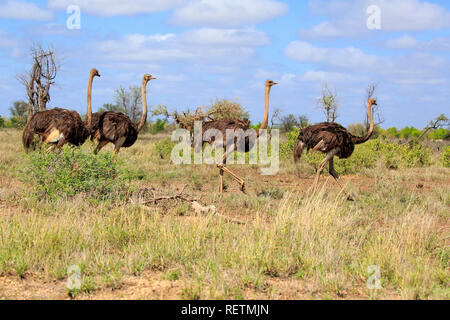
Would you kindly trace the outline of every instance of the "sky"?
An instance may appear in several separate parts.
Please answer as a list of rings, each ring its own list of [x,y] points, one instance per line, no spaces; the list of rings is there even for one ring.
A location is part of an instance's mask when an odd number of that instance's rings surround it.
[[[98,68],[102,78],[95,78],[92,95],[94,112],[103,105],[114,101],[114,90],[122,86],[140,85],[143,74],[148,73],[158,78],[149,83],[147,97],[149,105],[166,104],[169,110],[194,109],[223,98],[239,101],[250,113],[252,122],[262,121],[264,106],[264,82],[269,79],[279,82],[271,91],[270,109],[281,108],[284,114],[308,115],[312,122],[325,121],[324,115],[316,106],[324,83],[337,93],[340,105],[338,122],[344,125],[363,121],[365,114],[365,88],[372,83],[378,83],[377,95],[379,107],[385,120],[383,127],[425,126],[429,120],[449,111],[450,90],[450,2],[442,0],[313,0],[309,1],[253,0],[45,0],[38,1],[16,0],[0,1],[0,115],[9,116],[9,108],[15,100],[27,100],[24,88],[15,77],[31,68],[29,49],[36,42],[52,46],[62,66],[57,78],[57,86],[52,89],[49,107],[63,107],[85,113],[88,75],[91,68]],[[74,25],[72,6],[80,8],[80,28],[67,28]]]

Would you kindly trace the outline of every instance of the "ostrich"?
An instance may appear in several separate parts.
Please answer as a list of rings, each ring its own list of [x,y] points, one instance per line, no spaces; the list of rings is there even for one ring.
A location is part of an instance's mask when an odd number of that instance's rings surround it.
[[[137,123],[132,122],[129,117],[122,113],[113,111],[99,112],[92,115],[91,126],[91,140],[98,140],[98,144],[94,151],[95,155],[106,145],[110,142],[114,144],[114,153],[118,155],[120,148],[132,146],[135,142],[139,133],[146,123],[147,113],[146,86],[149,81],[157,78],[147,74],[143,78],[141,91],[142,95],[143,112],[140,121]]]
[[[305,146],[314,152],[319,151],[327,154],[325,158],[320,164],[317,170],[316,176],[313,189],[315,193],[320,175],[328,161],[329,165],[329,173],[335,180],[346,194],[349,200],[353,200],[351,196],[339,181],[339,176],[334,169],[334,155],[344,159],[351,156],[354,150],[355,144],[361,144],[369,140],[372,135],[374,129],[374,125],[372,111],[372,106],[377,104],[375,99],[369,99],[367,109],[370,125],[367,134],[363,137],[358,137],[353,135],[342,126],[336,123],[325,122],[310,126],[302,130],[299,135],[294,150],[294,161],[296,162],[300,157]]]
[[[59,108],[55,108],[53,109],[36,112],[31,118],[24,129],[22,138],[23,144],[27,151],[33,147],[34,134],[38,134],[44,143],[51,144],[53,145],[47,151],[53,150],[57,148],[61,148],[66,142],[76,146],[82,145],[89,136],[89,130],[86,125],[82,120],[79,114],[75,111]],[[92,81],[95,76],[99,76],[97,69],[92,69],[90,74],[89,81],[91,86]],[[87,118],[90,119],[91,115],[90,104],[87,107]]]
[[[203,123],[202,130],[202,137],[205,132],[210,129],[218,130],[222,133],[223,139],[223,147],[226,148],[226,132],[228,129],[235,130],[240,130],[247,131],[250,127],[250,123],[248,119],[223,119],[219,120],[214,120]],[[225,153],[220,164],[216,165],[219,169],[219,193],[223,194],[223,172],[227,173],[240,184],[242,192],[245,192],[245,181],[239,177],[225,166],[227,157],[236,150],[243,152],[249,152],[254,146],[254,141],[247,136],[245,138],[245,150],[238,150],[238,146],[244,145],[238,141],[244,137],[239,137],[235,138],[234,148],[235,149]],[[277,83],[271,80],[267,80],[265,86],[265,103],[264,118],[260,128],[256,133],[257,138],[261,134],[263,130],[267,128],[268,123],[269,105],[269,99],[271,87],[277,84]],[[205,140],[202,142],[214,145],[215,140],[211,139],[209,140]]]

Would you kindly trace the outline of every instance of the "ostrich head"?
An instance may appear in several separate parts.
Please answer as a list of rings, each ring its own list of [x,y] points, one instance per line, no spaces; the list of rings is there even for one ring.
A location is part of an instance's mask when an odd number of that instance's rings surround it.
[[[266,82],[266,86],[271,87],[274,85],[275,85],[279,84],[271,80],[267,80]]]
[[[151,80],[153,80],[157,78],[152,76],[153,75],[145,74],[144,76],[144,80],[146,83],[150,81]]]
[[[374,105],[377,106],[377,104],[376,99],[372,98],[370,100],[369,98],[369,103],[370,105]]]
[[[95,78],[95,76],[100,77],[99,71],[97,69],[93,68],[91,71],[92,74]]]

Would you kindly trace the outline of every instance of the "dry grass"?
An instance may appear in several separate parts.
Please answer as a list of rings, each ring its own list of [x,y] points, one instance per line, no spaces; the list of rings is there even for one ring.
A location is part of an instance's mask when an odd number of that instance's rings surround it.
[[[356,202],[347,202],[330,179],[324,177],[321,193],[312,197],[309,193],[312,177],[307,169],[295,167],[292,163],[282,163],[280,173],[272,177],[260,177],[257,167],[233,166],[248,181],[249,192],[245,195],[238,192],[238,187],[226,176],[227,192],[223,197],[216,196],[217,170],[212,166],[178,167],[154,156],[151,146],[163,136],[143,135],[133,148],[125,150],[120,155],[130,166],[148,173],[144,179],[133,182],[140,188],[155,188],[159,193],[173,194],[185,184],[185,194],[206,204],[214,204],[221,214],[246,223],[237,224],[213,215],[197,216],[186,203],[167,202],[144,209],[131,203],[115,204],[110,201],[88,201],[82,196],[54,201],[37,200],[29,196],[30,185],[18,178],[21,168],[27,165],[20,142],[20,131],[0,130],[0,175],[2,182],[0,193],[0,298],[63,298],[68,296],[64,287],[68,265],[79,265],[82,271],[83,284],[80,292],[71,292],[77,298],[166,298],[309,299],[393,298],[420,299],[449,298],[449,214],[450,210],[449,169],[438,167],[394,171],[376,170],[357,176],[342,177],[357,198]],[[380,266],[383,290],[367,289],[367,266]],[[56,287],[57,296],[49,294],[48,289]],[[93,148],[86,144],[86,153]]]

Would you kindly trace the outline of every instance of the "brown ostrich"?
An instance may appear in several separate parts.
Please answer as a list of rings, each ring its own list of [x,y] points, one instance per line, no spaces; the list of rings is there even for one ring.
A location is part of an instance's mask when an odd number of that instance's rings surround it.
[[[91,139],[98,141],[98,144],[94,151],[95,155],[106,145],[110,142],[114,144],[114,153],[117,154],[122,147],[126,148],[132,146],[137,139],[139,133],[146,123],[147,113],[146,86],[149,81],[157,78],[147,74],[143,78],[141,91],[142,95],[143,112],[140,120],[138,123],[134,123],[128,116],[120,112],[110,111],[93,114],[91,122]]]
[[[22,139],[25,149],[28,150],[34,147],[33,142],[35,134],[38,134],[43,142],[52,145],[48,150],[48,151],[60,148],[66,143],[67,143],[77,146],[82,145],[89,136],[89,131],[86,125],[82,120],[80,116],[77,112],[59,108],[54,108],[54,109],[37,112],[31,118],[24,129]],[[99,75],[97,70],[93,69],[90,74],[89,82],[92,83],[92,78]],[[90,118],[91,113],[90,104],[87,107],[87,117]]]
[[[223,172],[227,173],[240,184],[242,192],[245,192],[245,181],[242,179],[226,167],[226,160],[229,155],[236,150],[240,152],[249,152],[254,146],[255,141],[247,136],[245,137],[235,137],[234,146],[234,150],[225,153],[220,164],[216,165],[219,169],[219,193],[223,194]],[[223,146],[225,150],[227,144],[226,139],[226,132],[228,129],[235,130],[240,130],[247,131],[250,127],[250,123],[248,119],[224,119],[220,120],[214,120],[203,123],[202,130],[202,137],[205,132],[210,129],[215,129],[220,131],[223,136]],[[260,128],[256,133],[257,138],[261,134],[263,130],[267,128],[268,123],[269,105],[269,99],[271,87],[277,83],[271,80],[267,80],[265,86],[265,101],[264,118]],[[203,140],[203,143],[207,143],[214,145],[215,140],[211,139],[212,140]],[[245,150],[239,150],[238,147],[244,145],[245,145]],[[245,143],[239,143],[243,138],[245,139]]]
[[[372,106],[377,104],[375,98],[368,101],[367,109],[370,125],[368,132],[364,137],[354,136],[339,124],[335,123],[325,122],[310,126],[302,130],[299,135],[294,150],[294,161],[297,162],[306,146],[308,150],[312,149],[313,152],[318,151],[322,152],[326,154],[325,158],[318,167],[314,184],[313,191],[315,192],[319,179],[320,175],[328,161],[329,165],[329,172],[342,189],[348,196],[348,200],[352,200],[351,196],[345,189],[339,181],[339,176],[335,170],[333,160],[335,155],[344,160],[351,156],[354,150],[355,144],[361,144],[369,140],[372,135],[374,129],[374,125],[372,113]]]

